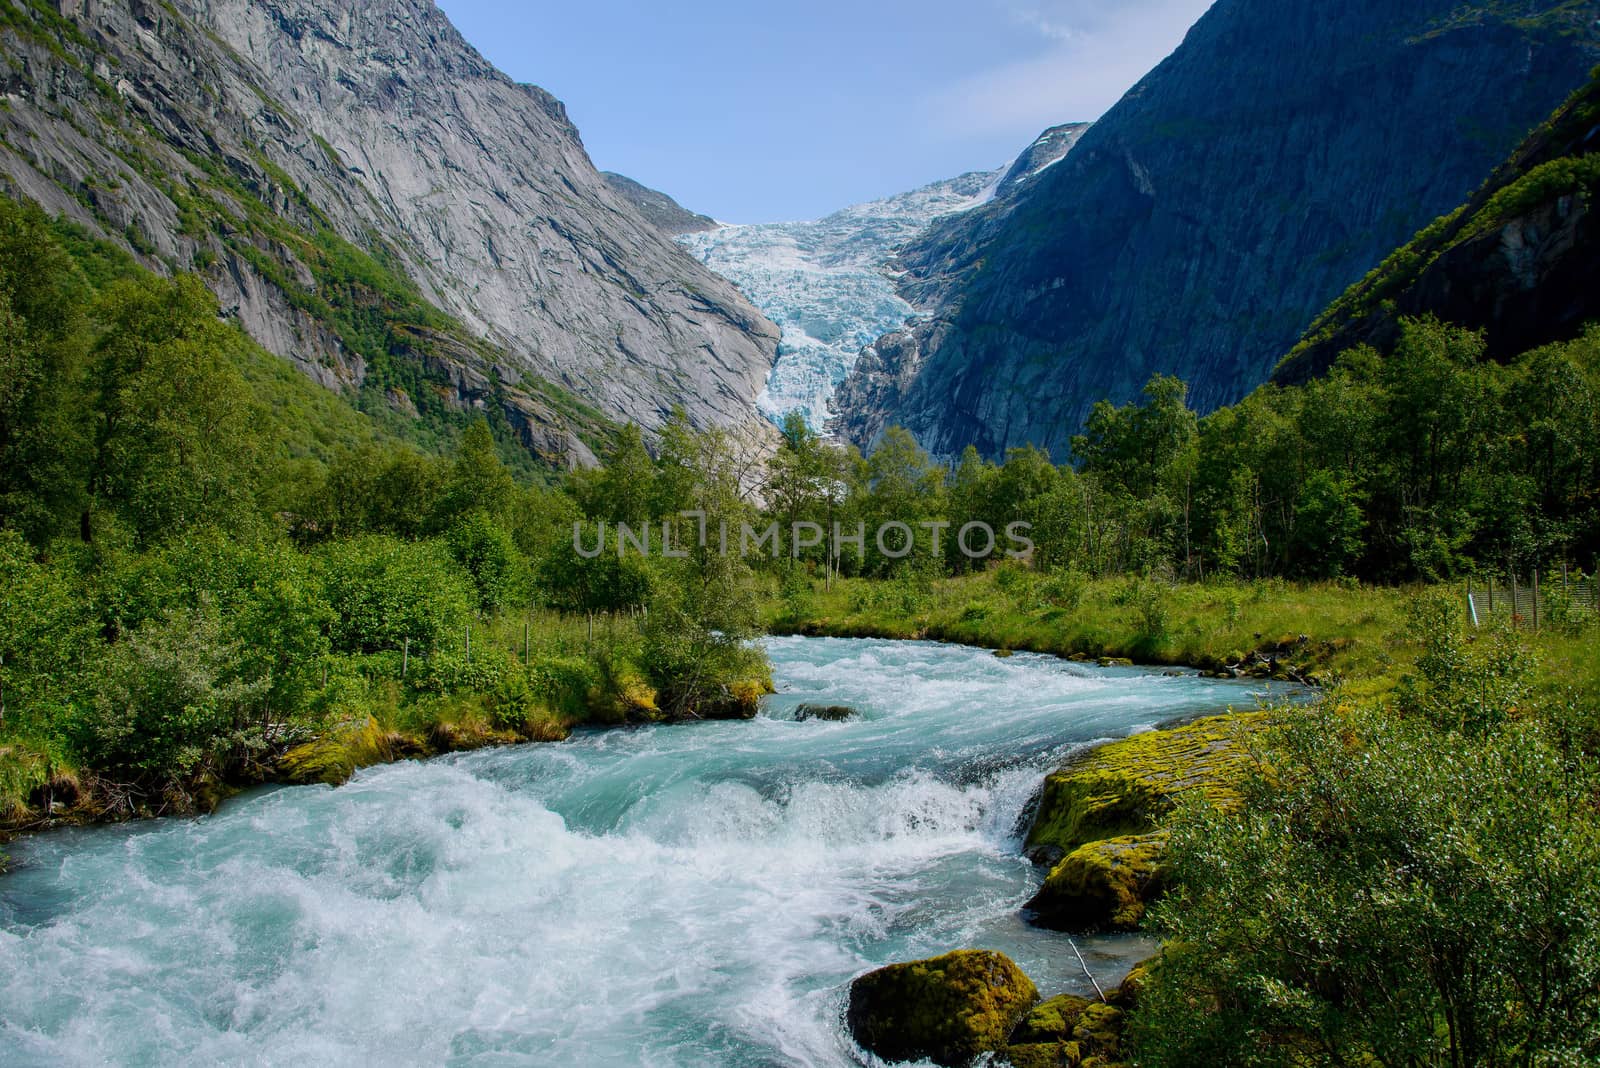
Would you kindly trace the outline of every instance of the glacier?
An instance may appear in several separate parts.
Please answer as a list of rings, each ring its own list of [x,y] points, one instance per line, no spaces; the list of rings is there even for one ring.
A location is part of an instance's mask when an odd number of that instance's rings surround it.
[[[938,218],[965,212],[1011,194],[1015,188],[1064,156],[1089,126],[1078,123],[1048,129],[1014,160],[995,170],[971,172],[908,192],[846,208],[820,220],[724,226],[705,232],[683,234],[676,239],[707,266],[735,284],[783,333],[775,363],[756,404],[776,424],[792,411],[802,412],[812,428],[826,429],[834,390],[848,375],[863,348],[884,335],[904,328],[918,313],[896,290],[894,264],[896,253]]]
[[[677,239],[710,268],[731,281],[781,329],[782,337],[774,367],[756,404],[775,423],[798,409],[814,428],[825,427],[831,394],[849,372],[862,348],[886,333],[902,328],[915,314],[914,307],[898,295],[889,269],[896,251],[941,216],[964,211],[988,201],[1007,169],[973,172],[910,192],[844,209],[820,220],[726,226],[713,231],[683,235]]]

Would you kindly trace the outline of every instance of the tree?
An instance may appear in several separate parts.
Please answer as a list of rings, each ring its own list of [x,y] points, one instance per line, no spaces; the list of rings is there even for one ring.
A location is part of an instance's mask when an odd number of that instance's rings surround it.
[[[87,281],[53,236],[41,212],[0,199],[0,524],[20,531],[36,545],[45,542],[82,509],[83,482],[81,471],[85,441],[80,418],[83,359],[89,341],[84,310],[89,298]]]
[[[196,277],[182,276],[172,280],[121,281],[111,286],[96,303],[96,317],[103,325],[89,358],[88,389],[91,445],[86,487],[88,500],[79,524],[84,541],[93,539],[95,511],[108,510],[127,523],[137,539],[148,544],[205,521],[239,527],[251,519],[257,449],[253,407],[240,377],[223,353],[235,341],[218,319],[215,300]]]
[[[1358,558],[1362,548],[1363,513],[1351,485],[1326,470],[1317,470],[1303,483],[1295,509],[1294,534],[1291,550],[1298,572],[1311,578],[1333,578],[1346,574]]]
[[[508,508],[514,489],[514,482],[499,457],[488,421],[481,418],[472,422],[463,434],[445,482],[438,519],[440,529],[449,529],[458,518],[475,511],[498,517]]]
[[[636,425],[627,424],[619,432],[611,450],[606,454],[604,466],[597,471],[574,472],[568,479],[568,486],[587,518],[615,523],[625,523],[637,527],[654,517],[657,497],[655,465],[644,445],[642,434]]]

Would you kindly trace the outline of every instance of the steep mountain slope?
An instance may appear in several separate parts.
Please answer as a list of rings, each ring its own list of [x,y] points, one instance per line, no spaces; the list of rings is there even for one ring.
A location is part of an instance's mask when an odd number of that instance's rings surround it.
[[[972,441],[989,455],[1028,441],[1061,456],[1094,400],[1131,398],[1154,371],[1173,373],[1192,381],[1191,399],[1206,409],[1237,398],[1258,384],[1327,302],[1426,222],[1460,202],[1529,130],[1581,82],[1598,54],[1600,4],[1567,0],[1501,0],[1464,5],[1458,0],[1342,0],[1309,6],[1263,0],[1219,0],[1176,51],[1091,129],[1068,157],[1039,176],[1023,195],[936,225],[901,255],[910,273],[901,292],[934,314],[912,331],[885,338],[864,355],[839,397],[842,430],[857,442],[870,443],[888,423],[904,423],[932,450],[949,455]]]
[[[1600,317],[1600,235],[1600,71],[1598,67],[1587,85],[1536,131],[1464,206],[1430,226],[1332,305],[1279,367],[1273,378],[1284,385],[1303,382],[1326,371],[1341,353],[1361,343],[1388,350],[1399,336],[1401,318],[1431,314],[1446,322],[1484,331],[1489,356],[1505,359],[1552,342],[1571,339]]]
[[[606,171],[601,174],[611,190],[634,207],[645,220],[669,236],[677,236],[716,229],[720,224],[712,218],[690,211],[666,194],[650,188],[624,175]]]
[[[712,269],[731,280],[782,328],[778,358],[760,401],[761,408],[776,421],[792,410],[802,410],[814,426],[821,427],[830,419],[833,394],[867,344],[887,332],[900,329],[916,314],[913,306],[896,291],[897,253],[937,219],[955,216],[992,201],[1017,195],[1039,174],[1065,156],[1089,126],[1073,124],[1048,129],[1007,167],[991,172],[973,172],[909,192],[847,208],[816,221],[731,226],[686,236],[682,242]]]
[[[532,448],[555,459],[586,460],[585,429],[611,417],[655,425],[678,403],[699,423],[744,424],[770,365],[777,331],[730,286],[697,264],[613,193],[592,166],[560,103],[541,90],[512,83],[480,57],[427,0],[175,0],[62,0],[0,0],[5,65],[0,74],[0,180],[13,191],[118,240],[160,270],[200,268],[223,302],[262,344],[330,385],[382,398],[398,410],[500,407]]]

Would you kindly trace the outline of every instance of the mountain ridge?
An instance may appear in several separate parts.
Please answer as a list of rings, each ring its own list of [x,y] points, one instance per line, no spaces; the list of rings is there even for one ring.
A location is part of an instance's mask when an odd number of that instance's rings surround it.
[[[414,407],[503,411],[529,448],[557,463],[591,463],[600,420],[633,420],[653,429],[681,404],[696,425],[753,426],[753,406],[776,349],[776,330],[732,287],[694,262],[605,185],[559,101],[539,88],[512,83],[470,47],[432,4],[392,0],[362,7],[281,0],[67,1],[60,11],[40,0],[3,0],[0,29],[7,39],[0,131],[0,177],[7,189],[114,240],[163,273],[195,269],[254,338],[331,388]]]
[[[1095,400],[1131,400],[1153,373],[1173,373],[1194,383],[1192,397],[1202,411],[1239,398],[1264,379],[1309,323],[1337,294],[1429,220],[1459,203],[1532,127],[1548,115],[1600,56],[1594,4],[1547,2],[1463,6],[1443,0],[1397,8],[1369,0],[1287,9],[1258,0],[1220,0],[1193,28],[1182,46],[1086,133],[1066,160],[1048,169],[1019,197],[938,223],[903,252],[902,296],[930,313],[922,321],[869,346],[838,395],[841,433],[866,448],[892,423],[906,426],[934,453],[949,457],[971,442],[989,457],[1021,444],[1039,444],[1061,459]]]

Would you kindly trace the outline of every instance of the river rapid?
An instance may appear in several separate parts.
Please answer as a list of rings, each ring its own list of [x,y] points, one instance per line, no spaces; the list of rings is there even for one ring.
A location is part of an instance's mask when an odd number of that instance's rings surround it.
[[[1020,818],[1045,773],[1077,748],[1196,713],[1256,705],[1260,685],[1230,682],[916,642],[783,638],[768,640],[779,690],[756,721],[580,732],[564,743],[521,746],[368,769],[342,788],[303,787],[256,790],[204,818],[59,832],[15,844],[13,873],[0,879],[0,1065],[114,1064],[726,1066],[850,1065],[859,1059],[841,1024],[844,984],[866,968],[972,946],[1008,952],[1047,994],[1090,989],[1068,938],[1028,927],[1017,913],[1042,877],[1020,854]],[[1078,940],[1101,983],[1113,983],[1153,945],[1135,936]],[[800,703],[849,704],[862,714],[849,722],[794,721]]]

